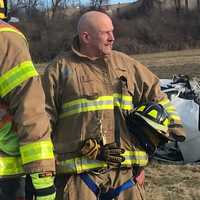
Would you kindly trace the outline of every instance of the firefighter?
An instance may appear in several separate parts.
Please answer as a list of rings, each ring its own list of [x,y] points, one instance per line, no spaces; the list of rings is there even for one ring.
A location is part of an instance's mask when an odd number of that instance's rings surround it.
[[[55,182],[57,190],[56,200],[78,200],[97,199],[140,200],[145,198],[143,185],[144,175],[143,169],[148,163],[148,154],[139,141],[130,131],[127,126],[126,117],[134,108],[142,102],[156,102],[162,105],[166,109],[169,114],[169,126],[170,134],[175,135],[177,139],[184,140],[184,133],[180,118],[164,93],[160,91],[159,83],[159,79],[144,66],[132,58],[120,52],[112,50],[114,40],[112,20],[104,13],[97,11],[89,11],[82,15],[79,20],[77,29],[79,34],[73,38],[72,51],[63,53],[53,60],[46,68],[43,78],[43,85],[46,97],[46,109],[49,115],[52,128],[52,137],[54,145],[56,157],[56,178]]]
[[[26,38],[21,32],[4,21],[8,21],[7,2],[4,0],[0,0],[0,200],[10,200],[25,199],[24,188],[25,190],[24,181],[26,175],[30,175],[36,196],[35,199],[40,200],[46,199],[51,200],[55,199],[55,191],[53,173],[55,170],[55,163],[52,143],[50,139],[50,127],[48,117],[45,111],[45,106],[44,93],[42,87],[40,78],[32,62],[30,55]]]

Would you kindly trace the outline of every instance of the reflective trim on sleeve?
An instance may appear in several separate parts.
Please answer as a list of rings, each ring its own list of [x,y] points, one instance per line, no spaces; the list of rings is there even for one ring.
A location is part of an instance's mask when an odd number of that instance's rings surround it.
[[[169,120],[172,120],[170,119],[177,121],[181,121],[181,118],[177,115],[176,111],[174,114],[170,113],[168,113],[169,115]]]
[[[71,102],[64,103],[62,107],[63,107],[63,112],[60,116],[60,118],[61,118],[84,112],[87,112],[101,110],[113,110],[115,106],[125,110],[131,110],[133,106],[132,103],[132,96],[126,96],[115,93],[113,96],[101,96],[94,100],[91,100],[84,98],[79,99],[70,101]]]
[[[0,77],[0,96],[3,97],[13,89],[19,85],[24,81],[30,78],[38,75],[38,73],[35,68],[32,62],[33,61],[26,61],[19,64],[13,68],[8,71]]]
[[[166,110],[169,115],[169,120],[181,121],[181,119],[177,112],[176,113],[176,109],[175,106],[168,100],[170,99],[164,99],[158,102],[158,103],[162,105]]]
[[[34,189],[38,190],[39,189],[47,188],[53,186],[54,182],[54,178],[51,176],[42,177],[41,179],[40,174],[41,173],[34,173],[30,175],[32,179],[32,184],[33,182]]]
[[[40,160],[49,159],[53,159],[54,157],[53,151],[53,147],[52,142],[48,140],[49,141],[43,141],[35,142],[30,144],[24,145],[20,147],[20,151],[22,159],[22,163],[25,164],[36,161]]]
[[[148,156],[146,152],[144,151],[125,151],[125,153],[121,154],[121,155],[125,157],[125,161],[123,163],[122,161],[122,166],[128,166],[133,165],[146,166],[148,162]]]
[[[114,106],[120,107],[122,109],[126,110],[130,110],[134,107],[133,106],[132,100],[133,102],[132,96],[128,96],[122,95],[118,93],[114,93],[113,95],[114,99]]]
[[[23,167],[22,166],[22,162],[20,157],[0,157],[0,176],[6,176],[20,174],[24,173]]]
[[[18,34],[19,35],[27,42],[26,37],[25,38],[24,34],[14,27],[6,24],[0,24],[0,32],[13,32]]]
[[[77,158],[61,161],[57,161],[57,169],[59,172],[60,173],[77,173],[77,174],[92,170],[97,169],[103,168],[107,168],[108,166],[106,162],[97,160],[91,160],[85,157],[75,157]],[[148,156],[145,151],[125,151],[125,153],[121,154],[121,155],[125,157],[125,161],[121,163],[121,166],[124,167],[130,167],[133,165],[146,166],[148,162]]]

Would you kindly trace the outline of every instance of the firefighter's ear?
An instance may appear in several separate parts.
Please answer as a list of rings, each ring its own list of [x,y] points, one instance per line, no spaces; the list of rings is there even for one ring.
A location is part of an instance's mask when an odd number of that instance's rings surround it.
[[[89,42],[90,37],[88,32],[82,32],[80,35],[81,39],[84,43],[88,44]]]

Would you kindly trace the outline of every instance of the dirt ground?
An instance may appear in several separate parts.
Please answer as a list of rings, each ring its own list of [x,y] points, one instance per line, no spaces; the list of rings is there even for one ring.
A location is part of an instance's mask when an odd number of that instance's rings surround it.
[[[146,198],[148,200],[200,200],[200,165],[173,165],[161,163],[162,162],[152,161],[146,169],[146,182],[145,180]],[[191,77],[196,76],[200,78],[200,50],[187,50],[183,51],[171,52],[148,54],[138,55],[132,56],[137,59],[142,63],[146,65],[160,78],[172,78],[173,74],[186,74]]]
[[[200,165],[170,165],[162,163],[156,161],[152,161],[146,169],[146,186],[145,184],[146,192],[146,200],[200,200]],[[196,76],[200,78],[200,49],[193,50],[189,50],[169,52],[148,54],[136,55],[132,56],[149,67],[159,78],[172,78],[173,74],[186,74],[191,77]],[[41,74],[44,68],[41,66],[45,66],[47,64],[43,64],[39,67]]]

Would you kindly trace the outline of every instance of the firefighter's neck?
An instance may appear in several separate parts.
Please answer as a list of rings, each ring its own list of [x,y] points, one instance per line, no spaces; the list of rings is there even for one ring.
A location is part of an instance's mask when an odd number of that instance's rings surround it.
[[[92,60],[98,60],[96,59],[100,58],[105,56],[99,52],[96,51],[92,48],[86,47],[88,46],[81,45],[80,48],[80,53],[88,57]]]

